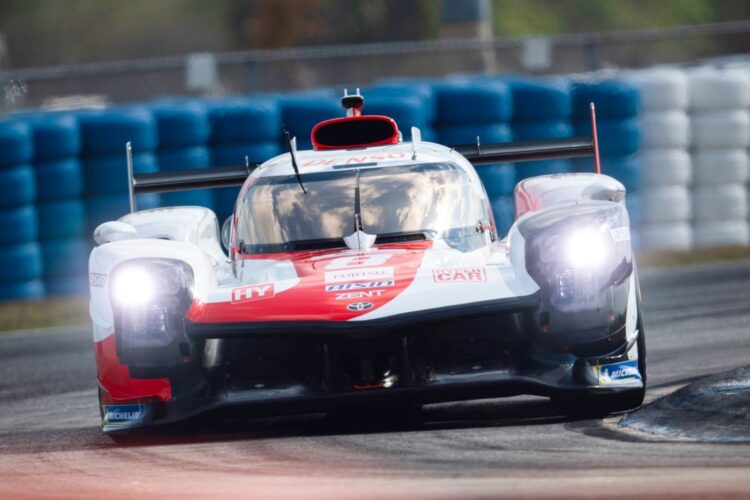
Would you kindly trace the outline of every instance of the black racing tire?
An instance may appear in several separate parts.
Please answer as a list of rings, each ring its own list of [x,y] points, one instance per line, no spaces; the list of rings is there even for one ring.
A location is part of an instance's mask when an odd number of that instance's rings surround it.
[[[643,325],[640,303],[639,299],[638,304],[638,317],[637,322],[638,336],[636,342],[638,353],[638,365],[643,383],[643,388],[608,394],[602,394],[582,396],[563,396],[553,397],[552,401],[562,414],[573,417],[590,418],[605,416],[614,413],[619,413],[633,410],[641,406],[645,398],[647,378],[646,340]]]

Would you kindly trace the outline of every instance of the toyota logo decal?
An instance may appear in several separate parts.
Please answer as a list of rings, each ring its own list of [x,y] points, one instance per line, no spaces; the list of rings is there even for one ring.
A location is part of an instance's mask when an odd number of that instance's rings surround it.
[[[373,304],[369,302],[358,302],[356,303],[352,303],[347,305],[347,309],[351,311],[355,311],[359,312],[367,310],[372,308]]]

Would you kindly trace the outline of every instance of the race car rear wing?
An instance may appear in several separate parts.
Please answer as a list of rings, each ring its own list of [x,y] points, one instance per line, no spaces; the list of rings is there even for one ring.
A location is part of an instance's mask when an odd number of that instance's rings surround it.
[[[541,141],[529,141],[482,145],[477,137],[477,144],[453,146],[454,150],[462,155],[475,166],[487,165],[508,162],[519,162],[561,158],[593,156],[597,173],[601,173],[594,103],[591,103],[592,138],[570,138]],[[259,164],[246,162],[243,166],[215,167],[197,170],[175,171],[134,175],[133,168],[131,143],[127,142],[126,147],[131,212],[136,210],[136,194],[180,191],[187,190],[240,186]]]

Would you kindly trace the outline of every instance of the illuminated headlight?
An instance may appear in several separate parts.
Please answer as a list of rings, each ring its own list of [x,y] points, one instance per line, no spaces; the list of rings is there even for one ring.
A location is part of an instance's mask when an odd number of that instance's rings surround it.
[[[121,264],[113,273],[111,289],[111,299],[117,304],[123,306],[138,306],[152,303],[160,297],[173,295],[188,289],[192,286],[192,273],[184,263],[165,259],[159,260],[155,259],[151,260],[145,259]]]
[[[192,302],[193,272],[189,265],[180,261],[169,259],[134,259],[118,265],[112,272],[110,294],[119,342],[126,348],[148,348],[164,346],[172,343],[182,330],[182,318]]]
[[[155,281],[145,268],[135,266],[132,268],[126,268],[117,273],[112,282],[112,289],[111,291],[113,300],[119,304],[127,306],[141,305],[149,303],[154,297],[155,293]]]
[[[565,237],[565,244],[563,250],[564,254],[564,258],[574,269],[594,268],[592,269],[600,268],[607,260],[608,255],[611,251],[611,246],[603,233],[593,228],[589,228],[576,231]]]
[[[531,266],[533,275],[541,282],[546,284],[551,305],[561,311],[569,312],[581,310],[593,310],[604,306],[605,296],[601,290],[610,272],[610,264],[614,262],[615,244],[605,224],[594,222],[579,221],[578,223],[554,228],[541,232],[528,243],[533,247]],[[538,261],[534,262],[533,254],[538,255]]]

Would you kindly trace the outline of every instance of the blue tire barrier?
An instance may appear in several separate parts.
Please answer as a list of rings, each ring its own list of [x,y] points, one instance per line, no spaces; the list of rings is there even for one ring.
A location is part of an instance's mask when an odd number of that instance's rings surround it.
[[[579,157],[569,159],[571,166],[573,172],[582,173],[595,173],[596,169],[594,157]]]
[[[420,128],[421,136],[422,140],[427,142],[431,142],[435,143],[439,141],[437,131],[433,127],[429,127]]]
[[[199,169],[210,167],[212,159],[211,154],[211,150],[203,146],[197,146],[193,147],[176,149],[161,149],[157,151],[157,156],[159,167],[159,171],[175,171]]]
[[[39,279],[35,280],[17,283],[10,283],[0,284],[0,301],[11,300],[36,300],[44,298],[45,294],[45,287],[43,282]]]
[[[278,141],[281,136],[281,114],[277,100],[272,99],[234,99],[211,104],[209,108],[210,124],[211,129],[210,142],[215,145],[272,141]]]
[[[157,126],[152,113],[145,108],[136,107],[132,108],[113,108],[106,110],[82,112],[78,117],[81,129],[83,152],[84,157],[121,155],[124,159],[126,143],[131,141],[134,154],[141,153],[153,150],[157,147],[158,141]]]
[[[516,140],[521,141],[529,141],[566,138],[574,136],[573,129],[569,122],[563,121],[551,121],[547,122],[514,122],[512,125],[513,134]]]
[[[215,193],[211,190],[197,190],[193,191],[177,192],[160,193],[161,207],[182,206],[200,206],[213,210],[215,203]]]
[[[9,245],[0,247],[0,262],[2,262],[2,266],[0,266],[0,283],[14,283],[25,282],[39,279],[42,275],[42,253],[39,244],[35,242],[13,245]]]
[[[0,170],[0,207],[12,207],[31,204],[36,200],[36,186],[33,168],[27,164],[22,164],[13,167]]]
[[[240,191],[240,187],[232,187],[230,188],[224,188],[216,190],[214,194],[214,207],[220,226],[224,221],[224,220],[232,214],[234,210],[234,206]]]
[[[32,129],[34,141],[34,162],[60,159],[79,156],[81,152],[81,138],[79,124],[75,116],[69,113],[50,112],[33,114],[26,118]]]
[[[509,163],[503,164],[477,166],[476,170],[484,185],[486,191],[491,200],[501,196],[507,196],[512,194],[516,183],[516,165]]]
[[[438,136],[441,144],[448,146],[454,146],[472,144],[476,144],[478,135],[482,144],[505,143],[513,140],[513,135],[510,127],[506,124],[497,124],[493,125],[481,124],[469,125],[449,126],[438,129]]]
[[[637,154],[625,157],[602,157],[601,160],[602,173],[618,180],[624,185],[628,193],[636,192],[640,189],[641,183],[641,173],[640,160]],[[574,172],[580,172],[591,173],[595,172],[595,167],[593,158],[575,158],[570,160]]]
[[[110,156],[90,158],[85,159],[83,163],[85,175],[86,190],[88,194],[97,196],[106,194],[127,193],[128,189],[127,160],[124,154]],[[133,153],[133,166],[135,174],[154,173],[159,171],[159,166],[156,156],[152,153]]]
[[[628,212],[631,226],[640,226],[641,222],[641,208],[640,195],[637,191],[633,193],[627,193],[625,200],[626,208]]]
[[[104,222],[117,220],[130,212],[129,198],[127,194],[113,195],[95,196],[86,200],[88,228],[91,232],[99,225]],[[136,196],[137,206],[138,210],[157,208],[161,206],[160,197],[158,194],[142,194]]]
[[[68,238],[78,237],[84,234],[87,228],[86,219],[86,208],[84,202],[78,199],[59,201],[38,204],[37,208],[39,224],[39,240],[54,240]]]
[[[509,84],[513,99],[513,120],[523,122],[544,121],[544,122],[569,120],[571,113],[571,99],[568,83],[561,81],[510,80]]]
[[[36,241],[39,235],[39,226],[36,207],[32,205],[26,205],[24,206],[0,209],[0,245],[11,245]]]
[[[74,198],[80,197],[84,191],[83,177],[81,164],[77,158],[64,158],[66,159],[51,160],[33,164],[36,182],[37,199],[41,202]]]
[[[305,138],[306,137],[297,137],[296,146],[298,151],[302,151],[313,150],[313,146],[311,141],[309,137]],[[288,152],[288,146],[286,142],[282,142],[280,149],[283,152]]]
[[[515,208],[513,196],[501,196],[494,199],[491,204],[498,234],[502,238],[507,234],[515,219]]]
[[[344,116],[344,112],[340,104],[338,99],[283,98],[280,99],[281,115],[281,125],[287,128],[292,136],[297,136],[298,147],[304,139],[309,144],[311,132],[314,126],[321,121],[333,118],[339,118]],[[280,133],[277,137],[283,140]]]
[[[510,121],[513,110],[512,96],[508,86],[503,83],[474,82],[476,83],[444,83],[436,86],[438,113],[437,121],[440,126],[479,123],[485,123],[489,124]]]
[[[207,107],[196,102],[184,102],[182,103],[161,103],[153,104],[150,108],[156,120],[159,142],[159,148],[180,148],[206,144],[210,136],[209,114]]]
[[[44,283],[46,291],[49,296],[64,297],[86,296],[89,292],[89,284],[86,274],[79,276],[73,276],[57,277],[46,279]]]
[[[517,175],[516,182],[526,178],[544,175],[568,173],[572,172],[573,168],[570,161],[566,159],[550,160],[519,162],[516,167],[516,173]]]
[[[207,168],[211,166],[211,152],[208,148],[199,146],[189,148],[158,150],[158,158],[160,171],[170,171],[189,170]],[[195,190],[191,191],[164,193],[160,194],[162,206],[200,206],[213,209],[214,203],[214,190]]]
[[[639,126],[636,119],[628,119],[619,121],[607,120],[597,120],[597,128],[600,151],[602,155],[611,156],[626,156],[638,152],[641,145],[641,136]],[[577,121],[573,123],[574,131],[576,136],[591,136],[591,120]]]
[[[415,126],[421,129],[429,125],[428,116],[424,108],[424,101],[415,95],[395,95],[386,97],[366,97],[365,109],[367,115],[381,115],[389,117],[395,120],[405,140],[410,140],[411,136],[411,127]]]
[[[365,114],[377,114],[370,109],[370,103],[373,98],[381,99],[385,98],[414,97],[421,101],[422,105],[421,110],[424,116],[424,125],[431,124],[436,120],[437,114],[437,104],[435,92],[430,84],[414,82],[405,84],[385,81],[377,84],[365,90],[363,94],[365,97]]]
[[[44,278],[51,277],[78,276],[87,275],[88,261],[88,257],[91,250],[91,246],[87,241],[82,238],[76,238],[72,239],[52,240],[47,241],[42,244],[43,266],[43,274]]]
[[[594,102],[596,106],[596,114],[599,119],[609,120],[636,117],[640,112],[640,94],[637,87],[624,81],[606,80],[593,82],[575,82],[570,86],[572,106],[572,112],[574,119],[590,117],[590,103]]]
[[[638,155],[633,155],[625,157],[605,157],[601,158],[602,172],[616,179],[622,183],[628,193],[632,193],[638,191],[641,185],[641,174],[640,161]]]
[[[282,146],[276,142],[268,142],[264,143],[238,144],[215,147],[212,152],[213,158],[212,162],[214,166],[229,166],[244,165],[246,156],[250,163],[260,163],[280,154],[282,151]],[[299,138],[298,141],[298,149],[305,149],[300,144]],[[283,151],[287,151],[286,147]]]
[[[1,168],[31,161],[34,155],[33,138],[32,128],[25,122],[17,120],[4,120],[0,122],[0,168]]]

